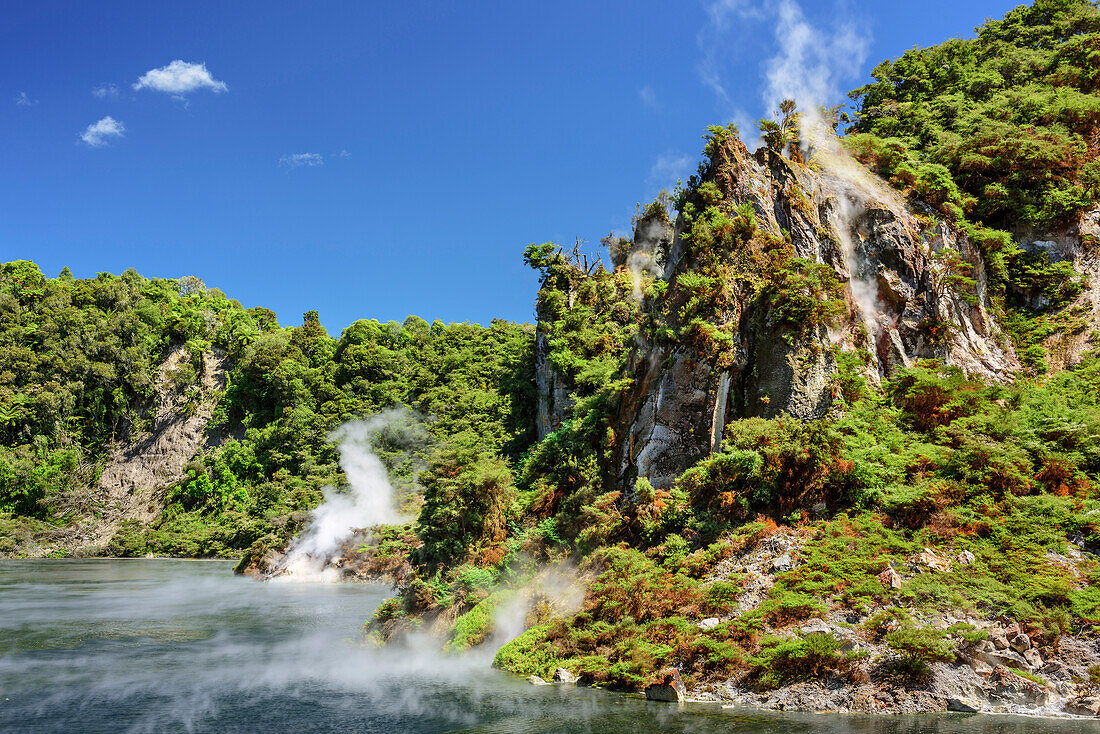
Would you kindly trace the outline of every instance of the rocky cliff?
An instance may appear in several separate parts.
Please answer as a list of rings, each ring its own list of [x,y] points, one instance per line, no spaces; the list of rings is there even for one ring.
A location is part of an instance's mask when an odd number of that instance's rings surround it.
[[[996,381],[1009,381],[1021,365],[992,314],[986,269],[980,250],[933,208],[914,203],[838,151],[835,138],[809,158],[809,165],[798,164],[765,147],[752,154],[735,135],[723,139],[707,170],[724,212],[750,212],[756,229],[750,240],[721,252],[717,267],[725,276],[729,295],[723,307],[706,314],[711,325],[729,335],[733,347],[716,356],[689,340],[654,339],[642,331],[635,338],[627,369],[634,382],[623,398],[616,422],[616,470],[619,484],[627,489],[637,477],[647,477],[656,487],[666,487],[698,459],[719,448],[726,422],[737,417],[789,415],[807,421],[827,415],[837,388],[838,354],[854,354],[873,383],[923,359],[935,358],[962,368],[966,373]],[[778,321],[773,312],[774,299],[762,296],[760,281],[771,273],[736,272],[770,265],[759,250],[777,242],[797,258],[827,267],[842,287],[843,312],[831,323],[801,324]],[[666,321],[683,332],[685,323],[673,307],[680,284],[701,270],[700,245],[689,242],[683,215],[672,225],[641,218],[630,248],[652,257],[668,290],[663,298],[645,299],[641,308],[652,317],[664,308]],[[540,337],[538,371],[540,436],[560,424],[570,405],[568,383],[549,363],[545,335]],[[1065,233],[1053,246],[1088,272],[1089,257],[1074,233]]]
[[[190,373],[186,366],[191,360],[191,354],[181,345],[174,345],[158,369],[153,401],[148,408],[150,420],[149,430],[129,436],[114,445],[94,487],[80,496],[80,505],[71,509],[81,519],[40,538],[42,553],[56,549],[79,555],[101,554],[125,522],[136,522],[143,528],[154,522],[165,508],[167,489],[184,478],[184,467],[211,441],[205,431],[227,382],[227,359],[224,350],[214,347],[203,354],[193,383],[180,383],[180,375]]]

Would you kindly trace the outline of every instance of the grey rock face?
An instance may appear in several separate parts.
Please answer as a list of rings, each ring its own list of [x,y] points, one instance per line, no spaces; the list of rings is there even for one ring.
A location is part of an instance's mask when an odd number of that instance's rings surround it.
[[[572,403],[569,389],[564,378],[554,367],[550,360],[550,347],[545,334],[540,330],[536,332],[535,355],[536,383],[538,394],[536,425],[539,440],[560,427],[568,409]]]
[[[807,421],[825,416],[833,405],[834,350],[858,351],[869,356],[865,374],[876,381],[924,358],[939,358],[963,368],[966,372],[996,380],[1008,379],[1020,365],[991,316],[983,260],[974,245],[930,209],[913,209],[897,192],[862,169],[855,173],[841,164],[824,163],[820,172],[794,164],[764,149],[751,156],[741,143],[731,142],[731,167],[718,178],[729,210],[748,203],[756,214],[757,227],[775,238],[788,238],[798,256],[831,267],[847,291],[848,315],[835,325],[801,329],[773,322],[765,300],[748,289],[739,290],[730,313],[713,314],[713,323],[733,333],[733,364],[717,365],[690,347],[640,344],[630,361],[633,385],[626,394],[615,424],[617,488],[628,491],[636,477],[646,477],[658,488],[667,488],[687,467],[720,448],[723,429],[730,419],[787,415]],[[946,282],[936,253],[952,249],[975,267],[977,305],[972,305]],[[667,251],[663,276],[672,283],[698,265],[677,224]],[[558,417],[553,408],[564,403],[540,373],[540,433]],[[739,255],[731,253],[731,268]]]
[[[710,451],[710,437],[718,385],[710,365],[694,358],[686,350],[668,354],[658,348],[643,355],[636,367],[636,389],[627,397],[621,410],[626,427],[619,463],[620,476],[627,480],[637,476],[648,477],[654,486],[660,488],[669,486],[682,471]]]
[[[980,700],[976,698],[965,697],[959,698],[950,698],[947,702],[947,710],[952,711],[966,713],[979,713],[982,709],[982,705]]]

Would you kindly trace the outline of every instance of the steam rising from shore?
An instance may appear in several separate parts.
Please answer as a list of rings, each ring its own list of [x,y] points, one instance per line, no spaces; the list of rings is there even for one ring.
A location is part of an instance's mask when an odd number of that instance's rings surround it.
[[[337,569],[325,568],[326,563],[357,530],[381,524],[397,523],[403,520],[394,505],[394,491],[385,466],[375,452],[375,442],[382,431],[395,423],[408,422],[408,410],[393,409],[364,420],[348,422],[331,433],[328,440],[337,443],[341,466],[348,480],[348,491],[341,491],[334,487],[324,487],[324,501],[313,512],[313,519],[307,528],[291,545],[283,562],[283,571],[272,580],[289,581],[336,581]]]

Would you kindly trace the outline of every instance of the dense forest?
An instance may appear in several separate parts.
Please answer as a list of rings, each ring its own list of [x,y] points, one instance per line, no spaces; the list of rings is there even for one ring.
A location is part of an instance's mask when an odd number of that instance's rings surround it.
[[[379,640],[434,624],[452,650],[478,645],[493,633],[494,613],[547,565],[572,567],[587,586],[580,607],[562,612],[549,599],[528,609],[524,633],[498,651],[498,667],[549,678],[561,666],[596,684],[638,689],[672,666],[693,686],[731,679],[759,691],[827,673],[856,684],[871,664],[830,632],[798,633],[808,619],[840,620],[890,656],[891,674],[916,681],[984,639],[991,620],[1015,624],[1049,658],[1070,635],[1094,640],[1100,627],[1100,450],[1100,323],[1081,264],[1100,242],[1081,224],[1100,198],[1100,10],[1088,0],[1037,0],[977,29],[976,37],[910,51],[875,68],[872,82],[852,92],[852,109],[822,111],[850,155],[893,187],[853,229],[861,238],[897,197],[923,236],[916,303],[861,316],[847,280],[856,281],[855,259],[806,257],[805,241],[842,251],[835,203],[839,189],[791,103],[760,125],[765,146],[753,155],[741,141],[756,132],[710,127],[697,174],[676,191],[638,209],[631,238],[609,236],[594,257],[546,243],[529,245],[522,256],[541,276],[536,325],[356,321],[333,339],[310,311],[299,326],[281,326],[266,308],[246,308],[195,278],[147,279],[133,271],[81,280],[66,272],[49,279],[27,260],[3,264],[0,283],[0,552],[17,553],[96,514],[88,502],[113,446],[151,429],[160,369],[170,347],[182,345],[190,359],[169,375],[172,389],[197,400],[204,359],[224,353],[229,369],[201,450],[164,494],[162,513],[151,523],[126,523],[106,546],[55,551],[115,555],[244,556],[241,568],[261,564],[305,525],[325,486],[344,482],[330,433],[348,420],[403,405],[431,438],[413,448],[376,444],[415,522],[378,528],[360,552],[399,585],[369,625]],[[643,407],[656,391],[647,375],[678,368],[700,374],[698,392],[715,406],[715,437],[698,437],[671,480],[641,470]],[[966,371],[952,359],[963,332],[1004,354],[1012,373]],[[774,363],[801,376],[821,373],[812,411],[800,416],[776,381]],[[733,565],[772,543],[789,550],[752,606],[753,573]],[[754,174],[775,182],[784,203],[764,208],[745,181]],[[902,357],[892,357],[886,323],[912,322]],[[1071,240],[1079,258],[1035,244]],[[1018,669],[1039,677],[1032,660]]]
[[[0,451],[0,510],[8,512],[4,543],[13,544],[18,526],[38,519],[58,526],[80,519],[111,443],[148,431],[155,410],[154,389],[158,369],[170,345],[183,344],[190,358],[169,375],[173,390],[196,395],[202,360],[214,350],[224,350],[232,365],[227,386],[207,427],[210,447],[187,466],[185,478],[168,491],[164,513],[151,528],[129,529],[102,553],[233,556],[262,538],[284,543],[321,499],[321,486],[338,482],[340,470],[328,434],[346,420],[403,404],[422,416],[432,434],[472,456],[515,457],[532,441],[533,406],[532,365],[533,327],[496,321],[487,328],[465,324],[429,324],[412,316],[403,324],[360,320],[346,329],[339,340],[329,337],[315,312],[306,313],[301,327],[281,327],[270,309],[244,307],[192,276],[177,280],[146,279],[133,271],[78,281],[66,272],[46,279],[32,262],[4,263],[0,283],[0,413],[4,444]],[[184,408],[194,410],[197,394]]]

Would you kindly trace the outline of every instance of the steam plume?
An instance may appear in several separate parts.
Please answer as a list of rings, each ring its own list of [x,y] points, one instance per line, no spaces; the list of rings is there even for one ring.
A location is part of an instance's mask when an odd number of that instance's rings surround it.
[[[325,570],[325,564],[356,530],[381,524],[396,523],[402,520],[394,505],[394,490],[385,467],[373,449],[380,433],[390,425],[407,420],[407,410],[394,408],[368,419],[346,423],[329,435],[329,440],[337,443],[341,466],[348,480],[348,492],[341,492],[333,487],[324,487],[324,501],[313,511],[313,519],[306,531],[293,542],[284,560],[285,571],[276,578],[283,580],[330,580],[336,573],[334,569]]]

